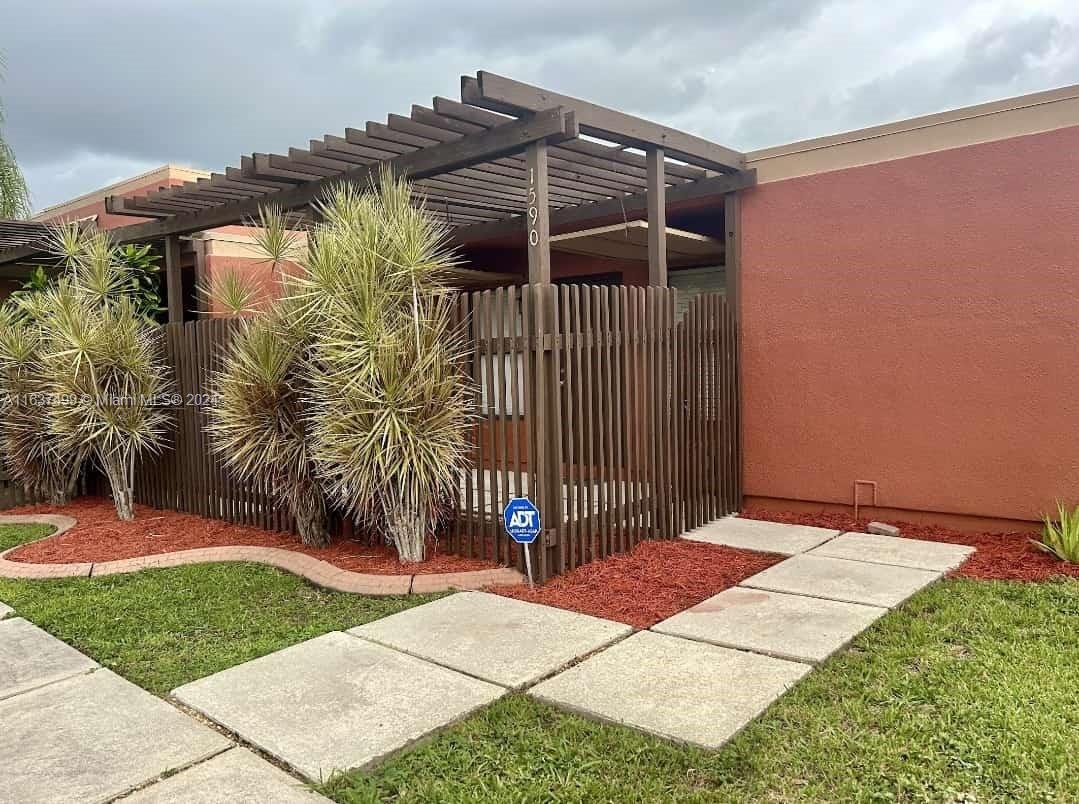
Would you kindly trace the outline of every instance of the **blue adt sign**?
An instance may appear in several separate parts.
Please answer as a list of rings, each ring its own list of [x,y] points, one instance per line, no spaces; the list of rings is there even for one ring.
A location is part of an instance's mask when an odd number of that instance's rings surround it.
[[[540,511],[528,498],[511,498],[504,511],[504,526],[506,531],[515,542],[522,544],[530,544],[535,541],[541,530]]]

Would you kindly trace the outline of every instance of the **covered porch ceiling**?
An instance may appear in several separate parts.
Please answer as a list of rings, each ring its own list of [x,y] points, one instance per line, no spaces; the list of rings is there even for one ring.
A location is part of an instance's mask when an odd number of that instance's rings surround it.
[[[620,260],[647,261],[649,257],[648,249],[649,225],[648,220],[634,220],[621,223],[568,232],[551,236],[551,250]],[[724,243],[707,235],[666,226],[665,237],[667,259],[669,266],[692,265],[723,262]]]

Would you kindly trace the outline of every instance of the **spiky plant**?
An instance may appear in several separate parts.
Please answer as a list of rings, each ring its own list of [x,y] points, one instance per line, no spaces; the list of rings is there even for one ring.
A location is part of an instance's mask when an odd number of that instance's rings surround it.
[[[466,448],[465,429],[470,419],[469,395],[455,362],[459,348],[452,334],[449,303],[444,297],[423,296],[416,305],[417,319],[403,319],[374,339],[350,349],[343,348],[344,331],[328,332],[329,344],[315,343],[316,360],[311,405],[313,454],[331,500],[357,518],[382,525],[395,544],[402,561],[423,561],[426,538],[431,535],[465,465]]]
[[[320,209],[323,221],[313,230],[305,253],[297,255],[279,212],[266,211],[261,218],[263,247],[276,265],[285,260],[296,264],[295,271],[280,276],[285,293],[272,312],[247,323],[218,381],[219,406],[210,425],[218,448],[232,467],[249,477],[288,476],[300,486],[315,481],[331,505],[370,525],[383,527],[405,562],[418,561],[465,463],[467,430],[472,422],[467,382],[458,367],[459,342],[451,325],[452,308],[441,282],[454,261],[446,246],[446,231],[415,205],[408,183],[384,174],[378,193],[363,193],[348,184],[336,188]],[[269,430],[295,438],[272,449],[244,448]],[[271,410],[260,421],[253,413],[269,397]],[[283,491],[288,483],[275,485],[296,514],[296,501]]]
[[[1038,548],[1055,556],[1062,561],[1074,564],[1079,564],[1079,505],[1070,511],[1062,502],[1058,501],[1057,519],[1053,520],[1049,515],[1044,515],[1044,523],[1041,541],[1033,541]]]
[[[325,496],[317,480],[310,453],[304,409],[307,394],[306,333],[298,319],[289,317],[281,306],[265,314],[243,320],[235,336],[222,369],[215,378],[216,402],[209,410],[208,430],[214,450],[224,457],[227,466],[239,477],[268,489],[289,506],[303,544],[321,546],[330,543]]]
[[[65,275],[35,298],[33,304],[41,335],[40,359],[42,380],[51,397],[45,421],[60,450],[91,455],[108,478],[118,516],[126,521],[134,517],[133,496],[135,469],[141,457],[158,452],[164,445],[170,418],[160,404],[170,387],[158,327],[147,319],[132,291],[128,267],[105,233],[85,231],[74,227],[61,227],[56,234],[55,245],[69,266]]]
[[[86,457],[86,449],[63,450],[47,425],[48,407],[48,391],[41,361],[41,333],[36,319],[15,301],[0,308],[0,452],[9,475],[21,483],[28,496],[43,498],[54,504],[66,504],[74,493],[80,472]]]
[[[413,202],[408,184],[385,178],[378,194],[361,195],[349,187],[337,191],[323,211],[325,226],[315,239],[308,271],[298,283],[320,321],[312,347],[311,429],[313,454],[331,501],[357,518],[382,525],[395,544],[402,562],[423,560],[424,547],[465,464],[470,408],[468,388],[457,366],[460,348],[450,321],[452,309],[442,283],[454,260],[446,248],[446,231]]]

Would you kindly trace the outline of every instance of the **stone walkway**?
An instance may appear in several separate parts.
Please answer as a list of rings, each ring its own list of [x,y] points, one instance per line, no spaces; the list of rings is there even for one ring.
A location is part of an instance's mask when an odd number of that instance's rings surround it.
[[[821,662],[891,609],[969,557],[972,548],[727,518],[689,533],[685,538],[786,554],[791,557],[646,631],[588,616],[480,592],[462,592],[344,632],[333,632],[177,688],[175,698],[309,780],[322,781],[338,769],[371,767],[445,729],[511,691],[520,690],[560,708],[714,750],[730,739]],[[13,725],[0,734],[0,755],[15,772],[17,800],[103,800],[151,781],[168,768],[187,768],[138,792],[131,800],[318,800],[288,774],[122,680],[18,617],[0,622],[0,722]],[[42,778],[53,782],[42,794]]]
[[[240,802],[318,802],[327,800],[311,792],[304,784],[260,758],[236,746],[232,740],[99,665],[91,659],[22,618],[9,614],[0,623],[0,760],[3,766],[0,800],[28,804],[40,802],[108,802],[137,790],[127,801]]]

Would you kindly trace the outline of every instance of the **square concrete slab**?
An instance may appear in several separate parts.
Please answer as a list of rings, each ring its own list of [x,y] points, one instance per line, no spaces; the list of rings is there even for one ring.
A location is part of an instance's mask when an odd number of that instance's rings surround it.
[[[503,695],[504,689],[342,632],[333,632],[179,687],[173,695],[315,782],[325,781],[336,770],[368,767],[428,735],[451,724]]]
[[[510,688],[519,688],[533,683],[557,671],[575,659],[588,654],[633,631],[630,626],[564,610],[480,592],[463,592],[351,629],[348,633],[382,644]]]
[[[15,617],[0,622],[0,700],[80,673],[84,673],[99,666],[96,662],[23,618]]]
[[[799,555],[785,560],[743,581],[740,586],[891,608],[898,605],[919,590],[940,577],[940,573],[921,570],[811,555]]]
[[[974,547],[864,533],[846,533],[811,551],[809,554],[944,572],[957,568],[975,551]]]
[[[0,601],[0,621],[14,614],[14,609],[6,604]]]
[[[733,517],[724,517],[684,534],[682,538],[738,548],[787,555],[799,554],[815,547],[838,535],[841,531],[808,526],[786,524]]]
[[[666,738],[712,749],[720,747],[811,670],[812,666],[649,632],[639,632],[533,688],[529,693],[541,700],[592,717],[629,726]]]
[[[127,804],[172,804],[177,801],[186,804],[317,804],[330,801],[313,791],[304,784],[250,751],[240,748],[233,748],[207,761],[191,767],[139,791],[123,801]]]
[[[0,794],[4,801],[31,802],[99,802],[112,799],[167,772],[213,756],[232,745],[225,737],[109,671],[102,669],[45,686],[0,702],[0,755],[3,759],[3,782]]]
[[[652,631],[798,661],[820,662],[842,647],[886,612],[885,608],[736,587],[727,590],[654,626]]]

